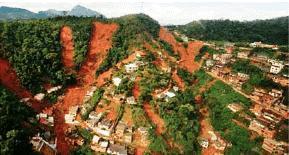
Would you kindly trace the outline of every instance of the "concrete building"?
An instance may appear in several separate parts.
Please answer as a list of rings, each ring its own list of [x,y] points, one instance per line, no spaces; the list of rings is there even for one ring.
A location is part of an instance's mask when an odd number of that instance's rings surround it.
[[[118,144],[110,144],[108,148],[107,153],[115,155],[127,155],[127,151],[126,147]]]
[[[289,147],[288,143],[280,141],[277,141],[269,138],[265,138],[262,145],[262,148],[266,151],[271,154],[282,155],[288,154],[289,152]]]

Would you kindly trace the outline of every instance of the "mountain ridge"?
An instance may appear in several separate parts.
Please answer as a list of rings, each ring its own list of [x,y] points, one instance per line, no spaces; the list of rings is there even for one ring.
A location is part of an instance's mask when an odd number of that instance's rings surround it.
[[[65,10],[60,10],[50,9],[42,11],[37,12],[37,13],[30,11],[26,9],[20,8],[11,7],[3,6],[0,7],[0,20],[6,20],[25,19],[37,19],[53,17],[62,16],[68,16],[87,17],[99,17],[104,16],[102,14],[96,11],[92,10],[80,5],[77,5],[72,8],[72,9],[67,11]]]

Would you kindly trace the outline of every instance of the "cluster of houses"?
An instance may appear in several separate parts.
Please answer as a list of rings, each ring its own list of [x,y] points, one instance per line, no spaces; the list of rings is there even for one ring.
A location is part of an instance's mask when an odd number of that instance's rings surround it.
[[[40,135],[40,133],[31,138],[30,142],[32,145],[34,150],[41,153],[42,154],[46,154],[55,155],[57,154],[56,145],[57,140],[54,135],[53,137],[50,132],[51,131],[47,131],[42,135]]]
[[[277,130],[277,125],[283,120],[289,118],[288,106],[283,105],[284,95],[282,90],[272,89],[268,91],[260,88],[254,88],[254,91],[248,96],[256,103],[254,108],[249,109],[254,113],[257,118],[253,118],[250,116],[246,117],[250,124],[248,128],[250,130],[265,138],[262,147],[263,149],[272,154],[281,154],[288,153],[288,143],[286,142],[278,141],[274,139],[276,135]],[[226,65],[230,63],[235,61],[231,54],[225,53],[227,54],[214,54],[212,58],[207,60],[204,65],[205,69],[210,72],[214,75],[222,79],[230,84],[235,88],[241,91],[241,87],[244,83],[250,79],[249,75],[242,73],[232,73],[230,69]],[[280,83],[283,83],[284,86],[288,86],[289,80],[287,77],[278,75],[281,71],[287,65],[282,61],[270,59],[266,57],[260,57],[258,61],[262,60],[265,63],[269,65],[269,69],[265,70],[268,71],[268,77],[272,77],[273,81]],[[236,103],[232,103],[226,107],[234,113],[242,110],[243,108],[240,104]],[[244,59],[253,59],[249,58],[250,54],[250,50],[247,50],[237,53],[237,58]],[[278,48],[274,46],[268,46],[257,42],[249,46],[255,47]],[[202,140],[200,144],[204,147],[208,145],[207,141]]]
[[[36,115],[36,119],[40,122],[39,123],[53,127],[54,125],[54,117],[52,116],[47,115],[49,114],[44,113],[40,113]]]
[[[216,133],[212,131],[208,131],[208,133],[210,137],[209,139],[202,138],[201,137],[198,141],[201,147],[205,148],[205,149],[209,147],[209,145],[211,145],[216,149],[220,151],[223,151],[227,148],[232,146],[232,144],[227,142],[220,136],[216,134]]]

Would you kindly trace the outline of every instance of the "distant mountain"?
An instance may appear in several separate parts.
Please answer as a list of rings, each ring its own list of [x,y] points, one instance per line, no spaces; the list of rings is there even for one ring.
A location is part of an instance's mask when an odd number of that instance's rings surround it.
[[[25,19],[38,18],[38,14],[25,9],[19,8],[15,8],[3,6],[1,6],[0,9],[0,20],[4,20],[6,19],[10,20],[17,19]]]
[[[98,17],[103,16],[103,15],[95,11],[84,7],[79,5],[77,5],[70,11],[60,11],[52,9],[51,9],[44,11],[40,11],[37,13],[32,12],[28,10],[20,8],[16,8],[3,6],[0,7],[0,20],[5,20],[24,19],[43,18],[53,17],[60,16],[64,16],[68,15],[68,16],[87,17]]]
[[[48,17],[63,16],[67,14],[67,11],[58,11],[53,9],[49,9],[49,10],[44,11],[40,11],[39,10],[38,15]]]
[[[75,16],[82,17],[80,16],[86,17],[90,17],[94,16],[98,17],[102,15],[101,14],[97,12],[92,10],[79,5],[75,6],[70,12],[69,11],[67,15],[74,16]]]

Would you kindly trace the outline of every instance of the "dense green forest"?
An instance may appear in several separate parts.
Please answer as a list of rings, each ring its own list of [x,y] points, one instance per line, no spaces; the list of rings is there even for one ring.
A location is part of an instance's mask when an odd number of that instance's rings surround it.
[[[1,30],[1,37],[0,44],[1,46],[0,57],[8,59],[14,68],[21,81],[22,85],[31,90],[35,93],[41,90],[41,86],[43,83],[48,81],[53,84],[64,84],[69,77],[65,76],[62,68],[61,57],[61,47],[59,39],[59,32],[60,26],[43,20],[38,20],[36,21],[23,21],[6,22]]]
[[[0,141],[0,150],[1,150],[0,154],[6,155],[17,154],[31,154],[32,150],[32,146],[33,145],[29,144],[29,139],[31,135],[31,131],[28,127],[23,128],[23,126],[25,122],[29,122],[29,118],[34,117],[34,115],[33,111],[22,103],[20,103],[16,96],[15,96],[1,85],[0,86]]]
[[[8,59],[16,71],[16,72],[23,86],[35,93],[43,90],[42,84],[46,83],[66,85],[75,82],[75,74],[65,74],[65,70],[61,61],[61,54],[60,31],[62,26],[67,25],[71,27],[73,31],[73,38],[75,50],[74,57],[74,61],[78,69],[84,60],[87,52],[90,38],[92,23],[94,21],[105,21],[104,19],[98,18],[61,17],[47,19],[37,20],[11,21],[9,22],[0,22],[0,58]]]
[[[189,23],[185,25],[175,26],[167,26],[173,30],[178,30],[183,33],[189,37],[198,39],[203,40],[216,40],[238,42],[248,42],[261,41],[266,43],[286,45],[288,44],[288,15],[287,17],[283,17],[272,19],[264,20],[246,21],[242,22],[238,21],[222,20],[204,20],[196,21]]]

